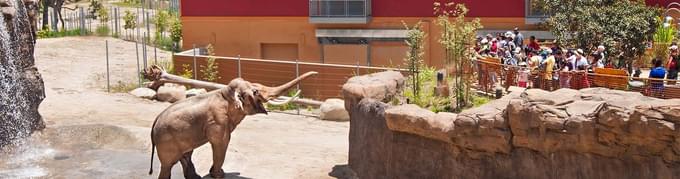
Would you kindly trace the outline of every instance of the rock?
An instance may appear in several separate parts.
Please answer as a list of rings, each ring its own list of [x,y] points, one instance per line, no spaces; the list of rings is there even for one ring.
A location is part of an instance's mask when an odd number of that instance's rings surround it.
[[[347,111],[346,109],[345,111],[345,104],[344,100],[331,98],[332,99],[328,99],[323,103],[321,104],[320,109],[320,119],[324,120],[337,121],[349,121],[349,115]]]
[[[186,91],[186,96],[187,98],[200,95],[202,94],[206,94],[207,92],[208,91],[202,88],[198,89],[193,88],[195,89],[190,89]]]
[[[156,94],[156,99],[160,101],[173,103],[186,98],[186,87],[169,83],[167,83],[163,86],[159,87],[159,88]]]
[[[675,129],[680,123],[680,100],[665,100],[646,97],[634,92],[627,92],[598,88],[591,88],[579,90],[563,89],[551,92],[534,89],[527,90],[515,89],[509,95],[477,108],[463,111],[459,114],[431,112],[413,105],[390,106],[388,98],[401,89],[391,89],[401,78],[383,74],[359,76],[345,84],[343,91],[350,116],[349,153],[349,166],[358,178],[631,178],[675,178],[680,171],[680,129]]]
[[[16,16],[16,9],[12,7],[0,7],[0,12],[6,17],[4,18],[8,18],[10,19]]]
[[[129,92],[131,94],[137,97],[147,99],[152,99],[155,97],[156,93],[157,92],[149,88],[141,87],[143,88],[137,88]]]
[[[24,13],[15,9],[17,1],[12,2],[5,0],[0,0],[0,11],[5,15],[4,22],[0,24],[0,34],[7,34],[1,37],[0,45],[3,49],[0,52],[0,86],[2,86],[0,92],[0,148],[14,140],[25,137],[37,130],[41,130],[45,128],[45,124],[38,110],[39,106],[45,97],[44,84],[42,78],[35,65],[35,58],[33,53],[35,49],[35,42],[32,36],[31,27],[27,24],[30,20],[26,14],[19,14]],[[15,18],[6,18],[12,16]]]

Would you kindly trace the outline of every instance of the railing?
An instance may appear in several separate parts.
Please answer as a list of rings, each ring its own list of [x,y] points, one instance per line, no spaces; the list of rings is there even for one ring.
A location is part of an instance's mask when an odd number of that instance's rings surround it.
[[[495,86],[499,83],[502,87],[507,88],[511,86],[515,86],[544,89],[542,90],[552,91],[564,88],[576,89],[577,90],[592,87],[600,87],[619,90],[638,92],[646,96],[667,99],[680,98],[680,82],[673,80],[646,78],[631,77],[627,75],[614,75],[593,73],[589,73],[585,71],[560,71],[548,73],[538,70],[531,70],[525,67],[512,66],[485,61],[476,61],[477,67],[478,88],[482,91],[489,93],[493,92]],[[526,81],[522,80],[525,75]]]
[[[363,17],[370,16],[370,0],[309,0],[309,16],[312,17]]]
[[[240,77],[252,82],[260,83],[266,85],[280,85],[308,71],[316,71],[320,73],[303,81],[299,86],[302,91],[302,95],[306,98],[321,100],[329,98],[338,98],[342,97],[341,89],[343,84],[350,78],[354,76],[363,75],[389,70],[395,71],[399,71],[405,74],[407,70],[395,68],[376,67],[356,65],[329,64],[323,63],[305,62],[298,60],[286,60],[260,59],[236,57],[224,57],[200,55],[198,47],[194,50],[190,50],[175,54],[173,60],[176,73],[180,74],[186,71],[191,71],[194,78],[201,79],[205,77],[202,71],[205,67],[207,57],[215,58],[218,68],[220,78],[216,81],[225,85],[235,78]]]

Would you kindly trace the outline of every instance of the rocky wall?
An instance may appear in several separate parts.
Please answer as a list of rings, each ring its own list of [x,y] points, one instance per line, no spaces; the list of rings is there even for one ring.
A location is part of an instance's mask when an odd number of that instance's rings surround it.
[[[9,144],[12,140],[24,137],[30,135],[33,131],[43,129],[45,125],[38,111],[38,107],[45,97],[44,86],[42,78],[35,66],[34,56],[35,38],[35,27],[38,4],[33,0],[0,0],[0,147]]]
[[[662,100],[643,96],[638,93],[595,88],[578,90],[563,89],[552,92],[537,90],[516,90],[505,97],[474,109],[467,110],[459,114],[449,113],[434,113],[413,105],[392,106],[388,102],[399,93],[404,83],[404,77],[395,72],[384,72],[351,78],[343,87],[346,108],[350,115],[350,134],[349,165],[359,178],[663,178],[678,178],[680,172],[680,131],[674,129],[680,122],[680,100]]]

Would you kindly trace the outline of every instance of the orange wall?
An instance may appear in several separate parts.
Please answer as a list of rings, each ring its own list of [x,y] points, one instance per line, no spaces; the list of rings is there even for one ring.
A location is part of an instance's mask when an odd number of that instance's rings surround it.
[[[415,17],[374,17],[369,24],[310,24],[308,17],[182,17],[183,28],[183,48],[190,49],[194,43],[200,48],[210,43],[214,45],[217,56],[238,56],[253,58],[262,58],[262,44],[297,44],[299,60],[309,62],[321,62],[321,46],[315,36],[315,29],[403,29],[402,21],[411,24],[423,20],[423,28],[427,33],[425,62],[432,66],[441,66],[444,53],[442,48],[438,41],[440,31],[434,22],[434,18],[430,17],[419,18]],[[357,59],[363,60],[360,64],[366,64],[365,47],[336,47],[325,47],[326,63],[355,64]],[[391,58],[394,64],[401,64],[401,60],[405,55],[405,51],[399,52],[404,47],[399,47],[398,42],[391,47],[379,46],[371,51],[371,56],[374,66],[385,66]],[[524,25],[524,18],[480,18],[486,29],[510,29],[519,25],[523,29],[532,29],[532,26]],[[361,54],[348,54],[348,52],[361,52]]]

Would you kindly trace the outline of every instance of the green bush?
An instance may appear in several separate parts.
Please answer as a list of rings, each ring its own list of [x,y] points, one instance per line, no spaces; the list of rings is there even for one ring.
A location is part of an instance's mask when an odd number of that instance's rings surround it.
[[[170,29],[169,27],[170,33],[170,38],[173,44],[175,44],[173,51],[178,51],[181,49],[180,46],[180,42],[182,38],[182,25],[178,15],[173,15],[173,18],[170,24]]]
[[[207,65],[205,66],[201,65],[202,69],[201,71],[203,74],[203,80],[213,82],[215,82],[221,78],[219,74],[218,68],[218,64],[214,56],[215,55],[214,51],[214,47],[210,44],[206,47],[209,56],[207,59]]]
[[[288,103],[281,105],[272,105],[268,103],[267,102],[266,107],[267,109],[272,110],[282,111],[293,110],[298,108],[297,105],[296,105],[292,103]],[[293,90],[289,90],[286,96],[292,97],[295,93],[296,91],[294,88]],[[300,95],[299,98],[302,98],[302,95]],[[309,108],[307,109],[311,111]]]
[[[49,28],[45,29],[47,30],[41,30],[37,32],[37,38],[53,38],[71,36],[80,36],[81,34],[81,29],[66,30],[58,31],[53,31]],[[83,35],[89,35],[87,32]]]
[[[108,36],[110,32],[110,30],[108,26],[104,25],[97,27],[96,30],[96,35],[101,36]]]

